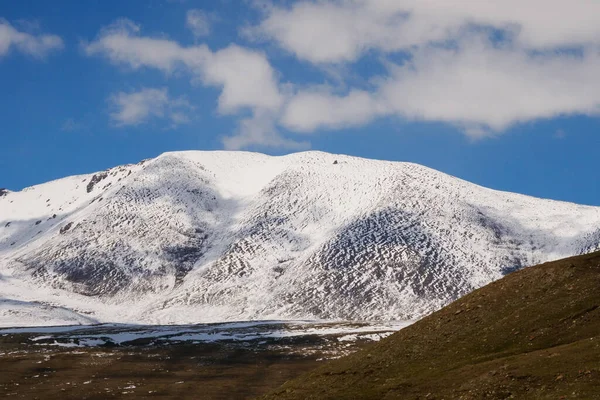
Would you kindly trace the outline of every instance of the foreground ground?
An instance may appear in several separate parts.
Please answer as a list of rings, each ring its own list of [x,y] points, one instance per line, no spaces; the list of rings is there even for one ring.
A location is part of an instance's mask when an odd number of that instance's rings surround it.
[[[0,397],[35,399],[76,399],[139,398],[238,399],[249,398],[261,394],[318,365],[315,356],[293,356],[271,352],[258,354],[249,350],[235,350],[220,346],[204,346],[173,346],[161,349],[119,349],[66,351],[57,349],[34,352],[19,352],[4,356],[0,365]]]
[[[286,384],[265,398],[272,399],[552,399],[600,399],[600,252],[524,269],[473,293],[366,349],[344,358],[332,361]]]
[[[35,399],[174,398],[181,399],[243,399],[256,397],[321,364],[326,360],[348,354],[366,346],[373,340],[390,333],[370,331],[371,327],[352,324],[262,324],[254,326],[230,324],[180,327],[91,327],[75,330],[67,329],[42,328],[37,332],[23,332],[18,329],[0,330],[0,397]]]

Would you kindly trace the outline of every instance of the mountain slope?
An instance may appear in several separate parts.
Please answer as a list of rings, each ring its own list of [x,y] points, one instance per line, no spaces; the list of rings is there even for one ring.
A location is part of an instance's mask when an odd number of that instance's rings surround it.
[[[267,398],[284,399],[501,399],[515,398],[522,399],[600,398],[600,269],[600,252],[523,269],[470,294],[363,351],[332,362],[285,385]]]
[[[415,164],[385,162],[317,152],[300,153],[279,157],[240,152],[185,152],[164,154],[158,158],[89,175],[71,177],[0,196],[0,298],[66,308],[104,322],[181,323],[274,318],[373,319],[416,319],[483,285],[520,267],[600,248],[600,209],[489,190]]]

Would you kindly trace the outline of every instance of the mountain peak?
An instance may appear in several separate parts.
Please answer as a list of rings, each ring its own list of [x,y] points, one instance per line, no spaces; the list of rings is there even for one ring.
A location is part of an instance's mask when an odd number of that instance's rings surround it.
[[[168,152],[156,158],[91,174],[64,178],[0,197],[0,275],[0,297],[21,302],[46,302],[86,313],[99,321],[181,323],[270,318],[383,319],[410,319],[420,317],[479,287],[527,265],[597,249],[600,242],[600,209],[490,190],[415,164],[372,160],[313,151],[280,156],[246,152],[189,152]]]

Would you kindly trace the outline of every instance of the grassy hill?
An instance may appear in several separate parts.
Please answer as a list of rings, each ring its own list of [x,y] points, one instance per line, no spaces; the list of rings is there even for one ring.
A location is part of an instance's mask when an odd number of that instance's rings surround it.
[[[529,399],[600,399],[600,251],[524,269],[476,291],[365,350],[327,364],[287,383],[265,398],[270,399]]]

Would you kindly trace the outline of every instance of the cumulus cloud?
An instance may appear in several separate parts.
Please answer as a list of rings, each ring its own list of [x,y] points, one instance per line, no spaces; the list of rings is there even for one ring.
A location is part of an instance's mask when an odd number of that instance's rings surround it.
[[[209,35],[211,31],[212,19],[210,15],[205,12],[201,10],[195,9],[190,9],[186,14],[186,26],[193,34],[196,38],[207,36]]]
[[[245,49],[236,45],[231,45],[226,48],[213,53],[202,66],[201,72],[204,83],[223,87],[222,93],[219,98],[219,110],[224,113],[233,113],[244,107],[272,110],[276,110],[281,106],[283,99],[279,89],[275,72],[263,53]]]
[[[600,69],[600,55],[597,50],[586,52],[582,55],[566,55],[554,53],[536,54],[513,48],[500,48],[485,43],[468,41],[455,50],[447,50],[438,48],[417,50],[411,63],[394,68],[389,77],[382,82],[376,95],[389,107],[389,112],[415,119],[449,122],[467,127],[466,134],[477,135],[483,132],[500,132],[517,123],[566,115],[582,114],[595,115],[600,111],[600,81],[597,74]]]
[[[218,111],[223,114],[230,115],[249,110],[252,116],[241,121],[238,134],[244,139],[226,138],[225,143],[232,147],[241,140],[248,146],[258,145],[279,147],[283,145],[292,146],[292,141],[282,139],[273,127],[275,122],[265,123],[266,115],[275,118],[283,104],[284,98],[280,90],[276,73],[262,52],[247,49],[233,44],[221,50],[213,51],[203,44],[185,47],[169,39],[139,36],[140,27],[129,20],[122,20],[102,30],[97,39],[90,43],[83,43],[85,54],[103,56],[116,65],[123,65],[133,69],[146,68],[155,68],[168,74],[178,70],[188,73],[193,81],[199,81],[204,85],[217,87],[221,89],[218,101]],[[265,131],[259,134],[260,127],[264,127]]]
[[[171,73],[177,68],[186,68],[195,69],[204,64],[212,52],[204,45],[185,48],[173,41],[161,38],[139,36],[140,26],[127,19],[122,19],[103,29],[96,40],[90,43],[83,43],[84,52],[89,56],[96,55],[104,56],[114,64],[127,66],[133,69],[138,69],[144,67],[150,67],[158,69],[166,73]]]
[[[309,90],[301,91],[291,98],[285,109],[280,122],[289,129],[298,132],[311,132],[321,128],[327,128],[332,129],[365,124],[377,116],[383,114],[387,111],[376,98],[377,96],[363,90],[353,90],[344,96],[337,96],[326,90]]]
[[[316,63],[344,62],[352,61],[371,50],[386,52],[405,50],[435,42],[443,42],[454,39],[466,30],[476,27],[489,27],[503,31],[512,37],[518,45],[532,49],[563,47],[584,44],[598,43],[600,35],[600,2],[585,0],[564,1],[560,0],[507,0],[500,2],[460,0],[323,0],[294,2],[291,6],[276,6],[264,7],[267,14],[257,27],[245,31],[251,36],[272,40],[298,57]]]
[[[185,123],[189,121],[187,113],[192,107],[186,99],[182,98],[171,98],[166,88],[157,89],[155,88],[144,88],[140,90],[132,92],[120,92],[112,95],[109,100],[111,106],[113,110],[110,115],[112,121],[119,127],[139,125],[148,121],[153,118],[168,119],[173,126]]]
[[[64,46],[62,39],[58,35],[44,34],[40,34],[36,35],[18,30],[7,21],[0,18],[0,58],[8,54],[11,49],[14,49],[25,54],[38,58],[43,58],[53,51],[61,50]]]
[[[207,85],[216,86],[223,89],[219,99],[219,110],[224,113],[232,113],[243,107],[256,108],[275,108],[282,104],[275,73],[263,53],[245,49],[234,44],[213,53],[206,45],[183,47],[174,41],[165,39],[139,36],[140,27],[127,20],[123,20],[103,30],[96,41],[84,45],[85,52],[89,55],[99,55],[107,57],[112,63],[138,69],[143,67],[156,68],[168,74],[179,68],[190,73],[196,79]]]
[[[512,48],[497,47],[482,40],[469,40],[453,49],[430,47],[414,51],[412,59],[403,65],[392,65],[388,76],[381,78],[373,91],[352,91],[346,95],[335,95],[329,92],[301,92],[289,101],[281,122],[289,128],[297,131],[311,132],[321,128],[331,129],[368,123],[376,117],[397,115],[406,119],[447,122],[460,127],[470,136],[479,137],[500,132],[517,123],[558,116],[579,114],[596,115],[600,113],[600,81],[597,77],[600,69],[600,52],[588,50],[581,55],[564,55],[559,53],[533,54]]]
[[[466,134],[476,138],[498,134],[519,123],[570,115],[599,115],[600,108],[600,2],[545,0],[490,2],[458,0],[324,0],[272,3],[267,0],[260,2],[264,13],[258,24],[243,31],[254,39],[271,41],[299,59],[318,66],[318,70],[341,79],[337,88],[318,82],[281,83],[279,72],[272,66],[264,52],[232,44],[220,50],[213,50],[203,44],[184,46],[168,38],[143,35],[139,26],[125,19],[101,31],[97,39],[84,45],[86,54],[106,57],[112,63],[133,69],[152,68],[171,74],[175,72],[189,75],[191,81],[221,89],[216,103],[219,114],[240,117],[237,132],[223,140],[224,146],[231,149],[261,146],[300,148],[309,144],[282,137],[282,128],[297,134],[365,125],[377,118],[387,117],[448,123],[458,127]],[[361,83],[360,87],[345,77],[354,75],[355,62],[364,56],[381,62],[384,72]],[[351,72],[336,75],[335,71]]]
[[[323,67],[342,66],[346,68],[362,57],[377,55],[384,60],[388,73],[373,79],[369,89],[350,88],[345,95],[322,89],[322,85],[302,89],[287,102],[280,121],[288,129],[303,132],[363,125],[381,116],[397,116],[405,119],[446,122],[458,126],[470,137],[480,137],[499,133],[518,123],[565,115],[597,115],[600,111],[600,10],[600,3],[583,0],[568,2],[553,0],[482,2],[466,0],[321,0],[263,7],[265,14],[260,24],[244,32],[256,39],[271,40],[298,58]],[[390,62],[393,54],[401,54],[402,61]]]
[[[223,143],[226,150],[238,150],[253,147],[259,145],[283,149],[296,150],[300,150],[310,148],[310,144],[306,141],[298,141],[282,137],[278,132],[275,125],[276,117],[265,110],[254,113],[251,117],[243,119],[239,124],[238,131],[235,135],[224,138]]]

